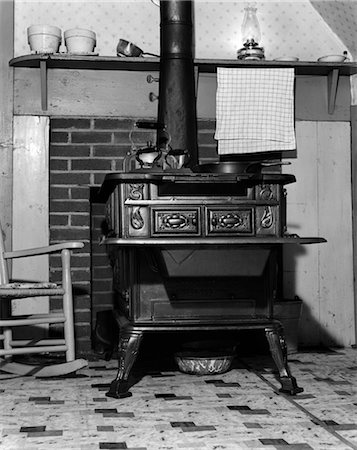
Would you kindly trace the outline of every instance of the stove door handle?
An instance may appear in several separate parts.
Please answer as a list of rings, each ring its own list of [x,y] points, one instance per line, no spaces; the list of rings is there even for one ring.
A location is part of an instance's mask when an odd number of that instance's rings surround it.
[[[236,225],[239,225],[241,222],[240,218],[237,216],[228,215],[226,216],[221,218],[220,221],[222,224],[223,225],[228,227],[232,227]]]
[[[174,214],[165,217],[164,221],[167,226],[171,228],[178,228],[187,225],[187,219],[182,215]]]
[[[211,223],[215,228],[218,224],[222,227],[225,228],[231,228],[236,227],[242,224],[242,219],[239,215],[231,213],[228,213],[228,214],[220,216],[219,218],[215,217],[212,218]]]

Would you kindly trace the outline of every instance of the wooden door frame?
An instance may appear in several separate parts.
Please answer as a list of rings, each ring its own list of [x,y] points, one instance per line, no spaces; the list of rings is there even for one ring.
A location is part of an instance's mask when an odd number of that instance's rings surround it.
[[[11,248],[12,220],[12,177],[13,173],[12,166],[13,132],[13,70],[9,65],[9,60],[14,56],[14,0],[2,0],[0,3],[0,76],[1,80],[0,87],[0,162],[1,169],[0,174],[0,214],[3,230],[5,234],[5,244],[6,248]]]
[[[354,276],[354,294],[355,316],[355,343],[357,346],[357,105],[351,107],[351,175],[352,203],[352,224],[353,234],[352,238],[353,242],[353,254]]]

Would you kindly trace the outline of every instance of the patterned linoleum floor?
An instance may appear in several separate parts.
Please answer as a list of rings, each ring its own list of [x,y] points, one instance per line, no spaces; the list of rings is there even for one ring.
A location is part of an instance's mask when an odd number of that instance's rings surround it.
[[[1,374],[1,388],[0,421],[1,429],[0,448],[36,450],[61,449],[112,449],[153,450],[182,449],[186,450],[241,449],[279,449],[296,450],[357,449],[357,349],[339,349],[325,352],[302,352],[289,356],[290,368],[305,392],[293,397],[280,394],[272,362],[268,355],[261,355],[237,361],[233,369],[224,374],[202,377],[184,374],[174,370],[151,373],[146,372],[131,389],[132,397],[119,400],[106,397],[105,393],[116,372],[116,360],[90,362],[89,367],[80,371],[75,377],[51,379],[37,379],[29,377],[14,378]]]

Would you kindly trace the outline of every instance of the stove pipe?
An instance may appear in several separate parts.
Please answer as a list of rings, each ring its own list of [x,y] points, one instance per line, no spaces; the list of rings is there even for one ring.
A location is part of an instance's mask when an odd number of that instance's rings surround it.
[[[165,124],[165,130],[158,130],[157,137],[158,147],[163,148],[167,142],[167,136],[170,136],[170,146],[174,153],[188,152],[189,156],[186,166],[191,167],[198,165],[197,130],[195,82],[195,76],[193,60],[193,2],[186,0],[160,0],[160,46],[161,50],[160,61],[158,124]]]

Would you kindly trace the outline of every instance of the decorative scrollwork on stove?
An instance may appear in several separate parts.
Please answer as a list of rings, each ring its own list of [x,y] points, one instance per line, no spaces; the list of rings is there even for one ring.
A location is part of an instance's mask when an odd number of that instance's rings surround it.
[[[188,217],[182,214],[168,214],[162,218],[162,222],[165,228],[173,228],[171,229],[183,228],[187,226],[188,224]]]
[[[274,193],[272,189],[271,185],[267,184],[263,185],[261,185],[260,188],[259,197],[264,200],[270,200],[274,199]]]
[[[221,227],[226,228],[236,228],[242,225],[243,221],[242,217],[234,213],[229,213],[220,217],[219,218],[219,222]]]
[[[131,223],[131,225],[134,229],[138,230],[144,227],[144,220],[140,212],[140,207],[137,207],[132,210],[130,219]]]
[[[196,234],[198,231],[197,211],[174,211],[154,211],[155,221],[155,233],[192,233]]]
[[[128,290],[124,289],[121,292],[121,301],[122,299],[121,305],[125,311],[126,314],[127,312],[128,314],[129,310],[130,294]]]
[[[121,331],[118,347],[118,369],[117,378],[118,380],[127,379],[132,366],[135,360],[138,353],[143,334],[142,332],[131,329],[127,329],[129,330]]]
[[[233,211],[221,210],[211,210],[209,213],[209,233],[222,233],[226,232],[231,233],[252,233],[252,210],[237,210]]]
[[[113,230],[112,225],[112,206],[110,202],[109,201],[106,205],[105,214],[105,219],[101,226],[103,234],[101,239],[107,238],[108,237],[112,237],[116,236],[115,230]]]
[[[261,219],[261,226],[266,229],[272,227],[273,223],[273,214],[272,209],[270,206],[266,206],[264,209],[264,211],[263,215]]]
[[[142,200],[144,197],[144,184],[129,184],[129,198],[133,200]]]

